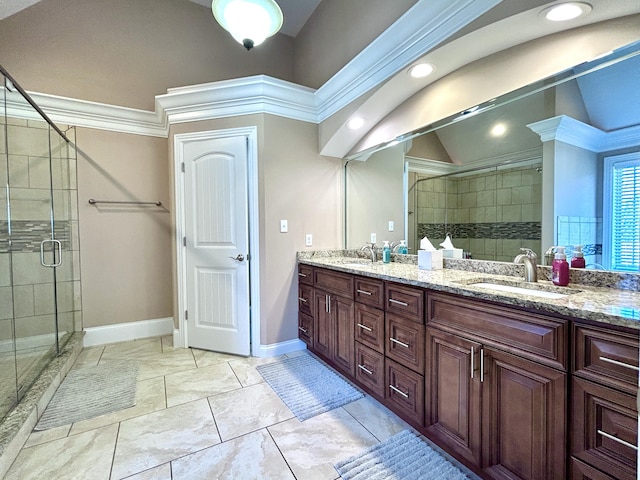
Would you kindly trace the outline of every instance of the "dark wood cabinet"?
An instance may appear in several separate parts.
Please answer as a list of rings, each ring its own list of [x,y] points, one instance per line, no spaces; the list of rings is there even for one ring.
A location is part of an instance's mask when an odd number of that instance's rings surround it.
[[[363,344],[382,354],[384,353],[385,335],[384,336],[385,324],[385,320],[384,311],[356,302],[355,307],[355,340]]]
[[[327,359],[330,359],[333,347],[333,335],[332,316],[329,310],[329,295],[325,292],[316,290],[314,293],[314,307],[313,311],[314,329],[314,351]]]
[[[570,480],[616,480],[615,478],[603,473],[596,469],[572,457],[570,464]]]
[[[298,330],[299,338],[304,341],[309,349],[314,349],[314,324],[313,317],[299,311],[298,318]]]
[[[385,382],[384,355],[363,345],[356,342],[356,361],[355,378],[364,386],[368,388],[371,393],[379,399],[384,399],[385,393]]]
[[[385,360],[386,374],[385,378],[386,382],[386,392],[385,396],[388,403],[394,411],[411,423],[419,427],[423,426],[424,422],[424,377],[394,361],[387,358]]]
[[[424,374],[425,352],[425,329],[424,325],[387,312],[385,325],[386,333],[386,347],[385,352],[388,357],[422,375]]]

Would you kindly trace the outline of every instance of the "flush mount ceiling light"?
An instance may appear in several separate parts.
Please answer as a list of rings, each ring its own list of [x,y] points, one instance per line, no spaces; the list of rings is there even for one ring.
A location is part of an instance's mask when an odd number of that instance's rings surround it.
[[[496,123],[490,131],[491,135],[495,137],[503,136],[506,132],[507,130],[506,126],[502,123]]]
[[[347,123],[347,127],[352,130],[356,130],[360,128],[364,125],[364,119],[358,116],[354,117]]]
[[[581,2],[569,2],[567,3],[563,3],[552,6],[546,9],[541,12],[547,20],[558,22],[571,20],[583,15],[588,14],[592,8],[589,4]]]
[[[416,78],[423,78],[431,74],[435,69],[433,65],[426,63],[420,63],[415,65],[414,65],[409,69],[409,73],[411,77]]]
[[[212,0],[212,11],[215,18],[222,27],[226,30],[240,43],[248,50],[260,44],[268,37],[272,36],[281,28],[283,21],[282,11],[274,0]]]

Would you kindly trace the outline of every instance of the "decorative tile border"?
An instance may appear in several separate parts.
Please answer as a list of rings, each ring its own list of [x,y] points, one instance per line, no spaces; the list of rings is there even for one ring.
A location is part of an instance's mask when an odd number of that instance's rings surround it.
[[[49,239],[51,235],[51,226],[49,221],[18,221],[14,220],[11,222],[12,236],[11,240],[12,244],[11,252],[28,253],[40,252],[40,244],[43,239]],[[54,234],[56,239],[62,241],[62,249],[66,251],[72,249],[71,240],[71,226],[69,221],[56,221],[54,227]],[[0,238],[8,238],[8,222],[5,220],[0,220]],[[9,253],[9,244],[7,240],[0,242],[0,254],[5,253]]]
[[[541,240],[541,222],[496,222],[494,223],[471,223],[451,224],[435,223],[437,224],[423,223],[418,223],[418,234],[419,238],[426,236],[429,238],[444,238],[448,232],[453,238],[490,239],[516,239]]]

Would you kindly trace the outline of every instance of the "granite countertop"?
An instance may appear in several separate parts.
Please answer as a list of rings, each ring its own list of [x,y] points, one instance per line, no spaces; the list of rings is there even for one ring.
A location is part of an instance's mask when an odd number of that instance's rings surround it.
[[[461,263],[450,262],[452,266],[466,269],[448,268],[437,270],[423,270],[410,260],[401,257],[416,257],[394,255],[394,261],[388,264],[380,262],[373,263],[356,255],[350,256],[342,256],[335,254],[323,254],[315,255],[305,252],[298,255],[298,263],[327,268],[353,274],[401,283],[453,294],[532,309],[545,313],[552,313],[640,330],[640,292],[575,283],[571,283],[566,287],[558,287],[548,280],[541,280],[534,284],[525,284],[521,271],[523,266],[499,262],[478,261]],[[544,298],[528,294],[498,291],[472,285],[479,282],[488,282],[535,289],[553,293],[569,294],[561,298]],[[539,278],[546,278],[550,267],[539,267]],[[470,265],[474,271],[469,270]]]

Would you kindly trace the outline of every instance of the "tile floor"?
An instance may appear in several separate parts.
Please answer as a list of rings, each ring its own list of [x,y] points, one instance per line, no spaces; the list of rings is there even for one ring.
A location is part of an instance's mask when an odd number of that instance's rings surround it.
[[[138,361],[139,373],[136,406],[50,430],[33,432],[6,476],[5,480],[79,479],[182,480],[215,479],[245,480],[260,479],[335,480],[338,476],[332,464],[409,427],[404,422],[371,398],[367,397],[303,422],[298,421],[257,372],[255,366],[282,358],[246,358],[192,349],[173,349],[170,336],[83,349],[73,369],[126,358]]]

